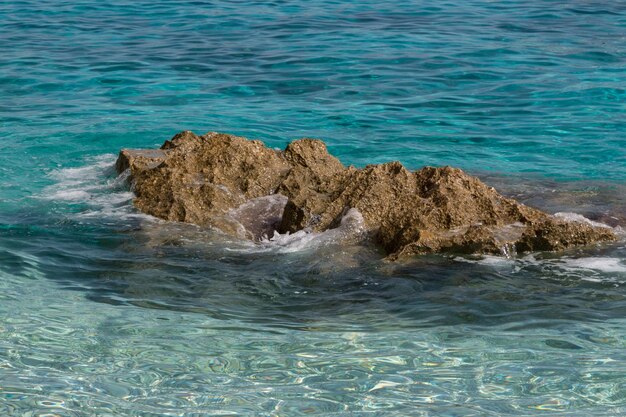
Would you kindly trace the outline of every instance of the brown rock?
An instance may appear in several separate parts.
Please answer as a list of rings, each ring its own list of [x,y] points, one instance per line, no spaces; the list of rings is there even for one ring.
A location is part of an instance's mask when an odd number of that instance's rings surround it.
[[[160,150],[121,150],[116,166],[119,173],[129,168],[132,186],[136,196],[134,203],[139,210],[163,219],[213,226],[229,234],[253,239],[272,234],[274,230],[284,233],[306,229],[321,231],[337,227],[348,210],[354,208],[362,214],[365,226],[392,259],[406,255],[439,252],[474,253],[507,253],[511,251],[560,250],[573,246],[614,240],[615,236],[610,228],[557,218],[504,197],[478,179],[452,167],[426,167],[412,173],[398,162],[367,166],[362,169],[347,167],[329,153],[321,140],[301,139],[290,143],[284,151],[271,150],[259,142],[226,134],[214,133],[198,136],[190,132],[181,132],[165,143]]]
[[[181,132],[165,143],[159,151],[122,150],[117,163],[118,171],[130,167],[132,185],[136,196],[134,203],[139,210],[162,219],[214,226],[232,234],[238,234],[237,225],[226,216],[227,212],[255,198],[273,194],[290,168],[282,153],[265,147],[262,143],[230,135],[214,133],[198,136],[190,132]]]

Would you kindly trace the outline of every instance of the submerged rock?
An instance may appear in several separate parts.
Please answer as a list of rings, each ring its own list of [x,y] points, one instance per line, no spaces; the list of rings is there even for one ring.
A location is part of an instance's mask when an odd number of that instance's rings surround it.
[[[561,250],[573,246],[615,240],[612,229],[587,222],[558,218],[505,197],[476,178],[452,167],[425,167],[413,173],[397,162],[366,166],[362,169],[347,167],[329,153],[322,141],[311,139],[295,140],[283,151],[266,148],[262,142],[214,132],[201,136],[186,131],[176,135],[158,150],[121,150],[116,166],[119,173],[129,169],[137,209],[163,219],[215,227],[228,234],[255,240],[275,233],[293,233],[301,230],[322,231],[338,227],[349,209],[356,209],[362,215],[364,227],[393,259],[407,255],[439,252],[508,254],[514,252]]]

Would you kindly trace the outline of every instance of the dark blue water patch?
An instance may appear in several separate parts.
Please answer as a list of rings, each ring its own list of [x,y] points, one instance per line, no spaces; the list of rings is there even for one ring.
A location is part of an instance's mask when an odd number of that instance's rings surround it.
[[[317,249],[296,253],[257,253],[252,249],[233,252],[215,233],[190,234],[197,240],[190,243],[185,236],[193,226],[143,225],[139,223],[116,230],[92,224],[70,222],[46,228],[15,225],[3,227],[2,271],[13,274],[28,273],[33,264],[60,287],[85,293],[88,299],[100,302],[202,314],[221,320],[241,320],[263,326],[306,330],[310,326],[323,325],[327,330],[348,327],[362,331],[374,331],[382,327],[389,329],[415,329],[442,326],[468,325],[483,328],[536,321],[540,327],[560,326],[568,322],[602,321],[625,313],[626,295],[608,273],[603,281],[585,281],[586,270],[559,263],[562,255],[535,260],[508,261],[502,257],[495,265],[481,263],[479,258],[460,260],[437,256],[419,257],[403,263],[390,264],[366,246],[355,249],[354,256],[321,260]],[[622,258],[624,249],[608,247],[600,252],[589,250],[575,253],[576,258]],[[342,251],[341,247],[331,246],[333,252]]]

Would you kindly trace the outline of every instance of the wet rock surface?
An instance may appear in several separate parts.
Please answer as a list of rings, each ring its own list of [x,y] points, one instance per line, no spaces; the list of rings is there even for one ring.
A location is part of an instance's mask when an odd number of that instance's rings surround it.
[[[262,142],[231,135],[211,132],[202,136],[186,131],[176,135],[157,150],[121,150],[116,166],[119,173],[129,170],[132,188],[136,195],[134,203],[139,210],[162,219],[215,227],[231,235],[255,240],[275,233],[293,233],[301,230],[322,231],[338,227],[349,209],[356,209],[362,216],[365,229],[392,259],[410,255],[439,252],[507,254],[513,252],[562,250],[574,246],[615,240],[613,230],[581,219],[577,221],[553,216],[505,197],[478,179],[452,167],[427,167],[411,172],[398,162],[367,166],[362,169],[346,167],[328,152],[324,143],[314,139],[301,139],[290,143],[284,151],[267,148]]]

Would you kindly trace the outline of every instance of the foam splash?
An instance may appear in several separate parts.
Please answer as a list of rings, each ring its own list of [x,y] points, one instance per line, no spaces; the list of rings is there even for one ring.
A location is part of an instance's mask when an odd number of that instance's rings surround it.
[[[626,266],[621,259],[610,257],[583,257],[585,258],[567,259],[563,259],[563,266],[576,269],[583,269],[597,271],[605,273],[615,273],[626,274]]]
[[[100,218],[142,218],[147,219],[152,217],[135,211],[131,203],[134,196],[127,186],[128,172],[117,176],[114,168],[116,156],[112,154],[106,154],[87,159],[84,166],[72,168],[64,168],[53,171],[49,176],[57,182],[45,188],[38,198],[65,203],[86,205],[85,209],[74,215],[79,218],[95,217]]]
[[[263,237],[257,242],[248,242],[245,248],[239,249],[230,249],[234,251],[259,252],[270,252],[289,253],[318,248],[335,244],[343,244],[353,242],[358,242],[364,239],[364,233],[366,232],[365,223],[362,214],[356,209],[352,208],[347,211],[342,218],[340,224],[337,228],[331,229],[321,232],[316,232],[306,229],[291,233],[280,234],[276,230],[271,237]]]
[[[540,269],[542,274],[546,277],[576,278],[584,281],[597,282],[609,282],[619,284],[626,283],[626,260],[617,257],[597,256],[589,256],[576,258],[572,257],[566,257],[543,259],[532,254],[514,259],[490,255],[483,256],[477,259],[462,257],[454,257],[453,259],[458,262],[474,263],[498,270],[506,269],[513,273],[519,273],[526,274],[530,270]]]
[[[97,195],[101,190],[102,186],[101,182],[112,166],[111,160],[114,156],[109,154],[99,156],[87,161],[87,165],[81,167],[71,168],[65,168],[53,171],[49,176],[57,181],[54,185],[47,187],[41,197],[50,200],[73,201],[83,202],[89,200],[93,195]]]
[[[228,219],[236,224],[240,237],[255,240],[267,239],[267,236],[273,233],[279,223],[283,215],[284,209],[288,201],[288,197],[278,194],[274,194],[252,199],[247,201],[236,208],[229,211],[227,215]]]
[[[554,214],[554,217],[565,220],[565,221],[572,222],[585,223],[595,227],[611,228],[611,226],[599,222],[593,221],[579,214],[570,212],[559,212]]]

